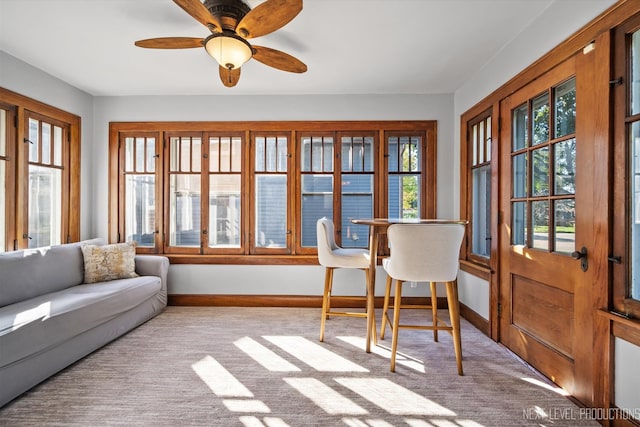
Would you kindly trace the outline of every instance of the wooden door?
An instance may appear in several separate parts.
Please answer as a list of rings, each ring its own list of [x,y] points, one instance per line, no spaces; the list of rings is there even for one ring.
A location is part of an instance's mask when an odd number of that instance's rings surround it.
[[[591,145],[586,134],[593,96],[585,87],[585,79],[589,79],[589,63],[580,53],[503,100],[500,107],[500,290],[500,341],[553,381],[584,401],[589,401],[590,379],[592,333],[585,319],[592,314],[589,308],[589,284],[593,280],[589,254],[591,234],[588,230],[593,220],[592,204],[593,194]]]

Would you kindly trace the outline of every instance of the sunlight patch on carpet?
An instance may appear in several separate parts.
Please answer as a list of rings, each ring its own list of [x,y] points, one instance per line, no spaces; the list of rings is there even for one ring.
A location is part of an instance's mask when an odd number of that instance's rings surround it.
[[[349,427],[394,427],[393,425],[383,420],[379,419],[370,419],[365,421],[355,418],[343,418],[342,421]]]
[[[348,398],[343,396],[339,393],[322,382],[314,378],[284,378],[284,381],[294,388],[330,415],[361,415],[368,414],[368,411],[358,405]]]
[[[263,402],[259,400],[235,399],[224,399],[222,402],[224,406],[228,409],[233,412],[240,412],[247,413],[245,412],[264,413],[270,413],[271,411],[267,405]]]
[[[249,337],[244,337],[234,342],[235,345],[258,363],[271,372],[298,372],[300,369],[261,344]]]
[[[264,423],[258,418],[254,416],[242,416],[238,418],[242,424],[246,427],[289,427],[289,425],[280,418],[272,417],[264,417]]]
[[[537,379],[532,378],[528,377],[523,377],[522,380],[538,386],[545,389],[549,390],[563,396],[570,396],[570,393],[559,387],[547,384]]]
[[[337,382],[388,412],[395,415],[416,415],[439,416],[455,416],[456,413],[420,395],[385,378],[335,378]]]
[[[249,390],[226,369],[212,357],[208,355],[196,363],[192,364],[192,368],[195,372],[217,397],[253,397],[253,393]]]
[[[421,373],[426,373],[423,362],[409,356],[405,355],[400,352],[396,352],[396,363],[414,370]],[[337,338],[357,348],[364,350],[366,343],[366,338],[353,336],[338,336]],[[371,353],[375,354],[389,360],[392,352],[387,347],[383,346],[379,344],[371,347]]]
[[[369,372],[369,370],[352,362],[320,345],[314,343],[303,337],[297,336],[264,336],[265,339],[276,345],[288,353],[320,372]]]

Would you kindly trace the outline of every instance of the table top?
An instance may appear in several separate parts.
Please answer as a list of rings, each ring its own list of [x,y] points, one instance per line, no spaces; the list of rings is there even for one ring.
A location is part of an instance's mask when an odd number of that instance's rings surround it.
[[[351,220],[351,223],[374,226],[386,226],[394,224],[466,224],[469,222],[465,220],[437,219],[429,219],[407,218],[358,218]]]

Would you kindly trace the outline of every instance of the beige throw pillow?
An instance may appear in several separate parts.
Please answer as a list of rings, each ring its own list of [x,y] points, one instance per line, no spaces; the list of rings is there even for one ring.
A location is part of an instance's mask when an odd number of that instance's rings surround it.
[[[81,246],[84,258],[84,283],[92,283],[125,278],[130,278],[139,276],[135,272],[135,242],[128,242],[101,246],[85,244]]]

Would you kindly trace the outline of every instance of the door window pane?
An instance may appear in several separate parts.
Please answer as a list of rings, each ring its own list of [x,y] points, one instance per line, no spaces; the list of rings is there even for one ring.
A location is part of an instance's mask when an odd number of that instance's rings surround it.
[[[513,164],[512,168],[513,174],[513,197],[517,198],[526,197],[527,195],[527,153],[523,153],[512,157]]]
[[[527,202],[512,202],[512,217],[511,244],[513,245],[526,245],[527,227]]]
[[[533,100],[532,110],[533,108],[533,133],[532,137],[533,141],[533,145],[535,145],[549,141],[549,107],[548,96],[546,93]]]
[[[514,152],[522,149],[528,146],[528,133],[527,128],[528,122],[528,107],[525,103],[525,105],[520,106],[513,110],[513,136],[512,134],[513,144],[512,151]]]
[[[138,246],[147,247],[153,247],[155,243],[155,175],[149,174],[141,175],[131,174],[127,174],[125,180],[125,237],[126,241],[133,241],[137,242]]]
[[[539,149],[533,150],[533,161],[532,190],[533,196],[544,196],[549,194],[549,147],[544,147]]]
[[[545,200],[546,201],[536,201],[531,203],[532,213],[533,240],[532,247],[537,249],[548,250],[549,248],[549,202]]]
[[[575,133],[576,103],[576,95],[575,78],[573,78],[568,81],[556,87],[554,91],[555,119],[555,138],[559,138],[563,136]]]
[[[575,199],[563,199],[554,201],[555,239],[555,244],[554,251],[557,252],[569,254],[575,251]]]
[[[555,186],[554,190],[556,195],[575,194],[575,182],[576,162],[575,158],[576,152],[576,142],[575,138],[570,139],[554,144],[554,175]]]

